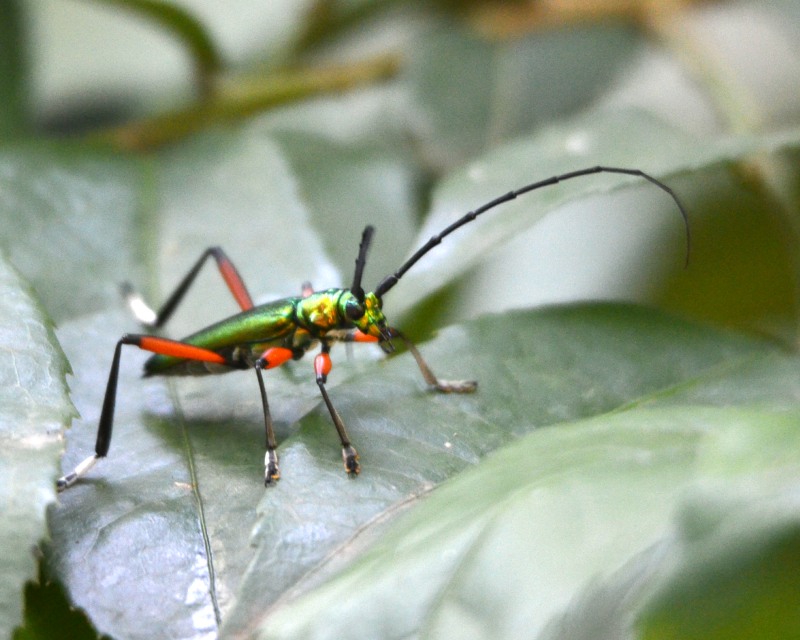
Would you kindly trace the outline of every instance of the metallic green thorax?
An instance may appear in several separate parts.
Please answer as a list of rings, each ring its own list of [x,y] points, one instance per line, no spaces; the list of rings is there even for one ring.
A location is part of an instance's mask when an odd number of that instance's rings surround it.
[[[363,304],[347,289],[328,289],[303,297],[291,297],[260,305],[214,324],[185,338],[180,341],[217,352],[229,361],[229,365],[193,361],[157,354],[148,359],[145,365],[145,375],[200,375],[247,368],[270,347],[284,347],[294,350],[296,359],[320,341],[331,343],[346,339],[355,329],[379,339],[385,339],[386,320],[381,310],[381,301],[372,293],[366,295]]]

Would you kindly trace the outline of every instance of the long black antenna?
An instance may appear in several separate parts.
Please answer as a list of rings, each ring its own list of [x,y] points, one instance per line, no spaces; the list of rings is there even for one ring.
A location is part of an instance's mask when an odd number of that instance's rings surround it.
[[[562,174],[536,182],[505,194],[466,214],[439,233],[433,236],[419,249],[393,274],[387,276],[380,282],[375,291],[375,295],[380,298],[393,287],[406,272],[420,259],[443,240],[447,236],[462,226],[474,220],[481,214],[499,205],[512,200],[523,194],[570,179],[600,173],[612,173],[629,175],[644,178],[668,194],[676,203],[684,222],[686,233],[686,265],[688,262],[691,240],[688,216],[683,204],[673,190],[665,184],[641,170],[615,167],[597,166]]]
[[[359,302],[363,302],[365,298],[365,293],[361,285],[362,276],[366,263],[366,258],[374,231],[374,226],[367,226],[363,231],[358,255],[355,261],[355,271],[351,291]]]

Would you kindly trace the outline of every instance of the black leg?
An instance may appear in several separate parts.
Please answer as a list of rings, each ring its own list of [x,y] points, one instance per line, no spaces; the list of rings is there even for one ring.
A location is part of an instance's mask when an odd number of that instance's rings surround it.
[[[118,382],[120,357],[122,344],[130,343],[125,340],[129,336],[124,336],[117,343],[111,365],[98,427],[95,449],[95,455],[88,457],[76,466],[74,470],[57,481],[57,490],[62,491],[76,482],[79,478],[90,470],[99,458],[105,457],[109,449],[112,435],[114,411]]]
[[[280,479],[280,472],[278,463],[277,446],[271,415],[268,402],[266,388],[263,380],[261,359],[255,362],[255,369],[257,376],[261,395],[265,426],[266,442],[265,469],[265,487],[273,484]]]
[[[98,459],[106,456],[109,450],[112,436],[122,345],[133,345],[150,352],[176,356],[188,359],[232,365],[216,352],[184,343],[155,336],[132,334],[124,334],[116,344],[109,374],[99,421],[94,455],[87,458],[77,465],[74,470],[57,481],[57,489],[61,491],[72,485],[92,468]]]
[[[331,369],[331,362],[329,354],[330,345],[324,344],[321,353],[316,356],[314,364],[317,383],[324,401],[327,407],[339,436],[342,447],[342,455],[346,472],[351,475],[356,475],[360,472],[359,457],[356,449],[352,446],[343,421],[329,398],[325,385],[327,376]]]
[[[157,312],[150,308],[129,283],[123,283],[122,288],[122,293],[135,317],[142,325],[153,328],[158,328],[164,325],[172,315],[196,277],[209,256],[213,257],[224,280],[240,307],[244,310],[250,309],[254,306],[250,295],[239,273],[231,261],[220,247],[209,247],[203,253],[167,300]]]

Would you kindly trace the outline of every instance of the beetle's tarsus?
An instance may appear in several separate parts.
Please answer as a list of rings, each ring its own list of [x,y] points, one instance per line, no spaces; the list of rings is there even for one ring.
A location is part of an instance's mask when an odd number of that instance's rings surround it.
[[[274,486],[280,478],[281,476],[278,464],[278,460],[276,452],[273,450],[268,450],[265,459],[265,486]]]
[[[342,450],[342,455],[346,472],[352,477],[357,476],[360,472],[360,465],[358,461],[359,459],[358,453],[352,445],[345,445]]]
[[[77,465],[74,470],[58,479],[56,485],[58,492],[62,492],[76,483],[79,478],[87,473],[94,465],[100,457],[100,456],[97,454],[90,456]]]
[[[435,390],[442,393],[471,393],[475,392],[478,386],[478,382],[474,380],[441,380],[440,378],[434,386]]]

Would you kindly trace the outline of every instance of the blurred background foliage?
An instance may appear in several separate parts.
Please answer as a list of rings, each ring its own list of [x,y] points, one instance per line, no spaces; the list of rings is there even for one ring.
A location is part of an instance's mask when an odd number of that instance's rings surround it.
[[[192,257],[208,244],[223,244],[258,281],[252,285],[258,299],[293,294],[307,277],[326,287],[347,283],[359,230],[372,221],[379,230],[368,274],[370,282],[388,272],[447,218],[524,183],[587,164],[624,162],[658,174],[676,190],[690,211],[692,243],[688,269],[683,267],[683,234],[673,208],[647,187],[624,189],[612,183],[571,198],[543,195],[544,220],[466,235],[459,258],[432,259],[391,292],[396,317],[419,339],[443,326],[487,313],[580,300],[623,300],[656,306],[686,317],[767,336],[793,348],[798,338],[800,209],[800,45],[800,5],[794,0],[739,1],[643,0],[233,0],[223,3],[210,0],[0,0],[0,245],[4,257],[30,286],[13,284],[69,333],[94,312],[119,306],[116,283],[131,277],[158,300]],[[48,611],[70,612],[57,583],[37,592],[28,587],[28,624],[18,637],[55,637]],[[18,538],[25,549],[47,534],[43,524],[40,536]],[[198,301],[190,315],[213,321]],[[52,419],[69,423],[67,407]],[[43,487],[55,471],[43,467]]]
[[[794,2],[776,0],[764,3],[611,1],[337,2],[291,1],[213,3],[209,2],[62,1],[4,2],[5,83],[2,121],[6,139],[55,136],[90,140],[121,150],[156,152],[197,133],[258,117],[274,130],[340,142],[351,153],[362,153],[365,145],[387,148],[403,162],[413,182],[411,206],[421,213],[430,197],[426,186],[490,149],[552,123],[624,108],[649,112],[700,144],[733,135],[761,135],[794,127],[800,113],[795,85],[800,65],[792,33],[798,15]],[[519,235],[504,252],[487,257],[457,289],[454,319],[481,305],[495,309],[588,298],[625,298],[653,303],[719,323],[762,331],[791,342],[795,339],[797,307],[797,178],[794,151],[785,149],[724,166],[708,163],[691,179],[680,178],[677,188],[691,208],[695,244],[689,271],[667,273],[654,259],[653,223],[616,205],[619,216],[605,218],[566,207],[546,223]],[[302,181],[324,180],[325,162],[303,161],[303,144],[285,144]],[[357,225],[337,227],[337,210],[324,223],[328,247],[339,246]],[[499,288],[494,284],[521,270],[532,275],[522,291]],[[591,243],[599,233],[624,238],[619,242]]]

